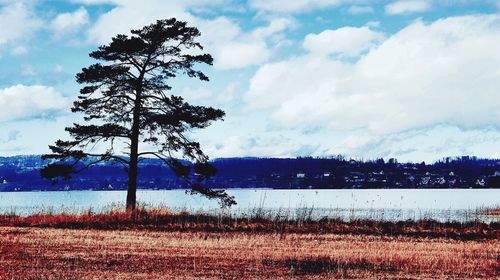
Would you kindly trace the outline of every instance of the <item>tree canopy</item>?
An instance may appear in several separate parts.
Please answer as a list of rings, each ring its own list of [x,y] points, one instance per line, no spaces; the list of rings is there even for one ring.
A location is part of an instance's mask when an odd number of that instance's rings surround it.
[[[138,162],[145,157],[156,157],[189,183],[192,193],[200,193],[211,198],[217,198],[222,206],[230,206],[235,204],[234,198],[228,195],[222,190],[216,190],[205,186],[206,179],[216,174],[217,170],[210,164],[208,156],[203,153],[199,143],[190,139],[189,134],[193,129],[206,128],[214,121],[222,120],[225,114],[222,110],[203,106],[194,106],[184,101],[182,97],[167,93],[172,90],[170,81],[179,75],[184,75],[204,81],[210,81],[207,76],[194,66],[201,64],[212,65],[213,59],[209,53],[196,54],[204,49],[196,39],[201,35],[197,28],[189,26],[184,22],[171,18],[131,31],[131,35],[116,35],[108,45],[100,46],[97,50],[90,53],[90,57],[103,62],[93,64],[83,69],[76,76],[77,82],[83,85],[77,100],[73,103],[72,112],[84,114],[85,124],[74,124],[66,129],[72,139],[67,141],[59,140],[49,147],[53,153],[42,156],[53,161],[41,170],[41,176],[51,179],[63,178],[68,179],[74,174],[103,161],[113,161],[125,165],[128,176],[127,209],[135,209],[138,169]],[[115,151],[117,140],[126,143],[125,156]],[[105,152],[92,152],[95,146],[103,143],[107,144]]]

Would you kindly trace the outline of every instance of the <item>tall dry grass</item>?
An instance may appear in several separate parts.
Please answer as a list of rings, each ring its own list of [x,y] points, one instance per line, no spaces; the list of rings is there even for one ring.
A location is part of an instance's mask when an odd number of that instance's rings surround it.
[[[182,212],[172,212],[163,208],[151,209],[139,208],[135,211],[129,212],[118,210],[111,210],[107,212],[95,213],[91,211],[81,214],[57,213],[45,213],[23,216],[13,213],[0,215],[0,226],[65,228],[72,229],[134,229],[164,231],[193,232],[237,232],[260,233],[276,233],[282,235],[293,233],[323,233],[401,236],[432,237],[437,238],[442,237],[466,240],[485,239],[500,239],[500,222],[487,223],[477,220],[470,222],[438,222],[433,220],[405,221],[396,222],[361,219],[354,219],[347,221],[337,218],[326,217],[319,219],[313,219],[310,211],[304,211],[292,216],[283,212],[266,212],[258,210],[246,216],[238,216],[220,212],[216,214]]]

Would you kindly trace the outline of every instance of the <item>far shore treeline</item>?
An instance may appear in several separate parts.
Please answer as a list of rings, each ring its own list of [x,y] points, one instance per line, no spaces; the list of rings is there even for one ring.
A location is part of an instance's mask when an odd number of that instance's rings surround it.
[[[209,181],[216,188],[241,188],[326,189],[395,188],[500,188],[500,159],[480,159],[473,157],[446,158],[431,164],[421,163],[400,163],[394,159],[385,161],[381,159],[364,161],[349,159],[338,156],[329,158],[320,158],[304,157],[283,159],[273,158],[239,158],[215,159],[211,163],[220,171]],[[122,166],[111,162],[99,164],[76,175],[71,180],[62,180],[55,184],[40,177],[39,169],[48,162],[35,155],[28,156],[0,157],[0,191],[53,191],[76,190],[127,190],[127,177]],[[143,189],[179,189],[190,188],[184,181],[176,177],[174,173],[159,160],[150,158],[142,158],[139,165],[138,188]]]

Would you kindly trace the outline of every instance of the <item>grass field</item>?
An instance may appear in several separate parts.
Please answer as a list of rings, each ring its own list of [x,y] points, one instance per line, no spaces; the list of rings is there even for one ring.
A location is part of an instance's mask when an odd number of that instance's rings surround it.
[[[378,223],[371,221],[344,222],[336,220],[330,221],[283,221],[250,219],[246,220],[183,214],[145,211],[132,216],[123,213],[76,215],[45,215],[26,217],[0,216],[0,275],[5,279],[198,279],[350,279],[354,278],[441,279],[498,279],[500,275],[500,229],[498,224],[460,224],[427,222]]]

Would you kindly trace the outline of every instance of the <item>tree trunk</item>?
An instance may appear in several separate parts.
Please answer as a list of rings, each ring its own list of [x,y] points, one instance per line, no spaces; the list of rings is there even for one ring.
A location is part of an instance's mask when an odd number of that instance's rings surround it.
[[[126,207],[127,211],[131,211],[135,210],[136,206],[136,193],[137,187],[138,165],[138,148],[139,144],[140,124],[140,117],[141,95],[141,91],[139,88],[136,95],[135,106],[133,114],[132,127],[131,135],[130,140],[131,140],[130,151],[130,161],[129,166],[127,198],[126,203]]]
[[[140,103],[140,93],[138,93],[136,97],[135,106],[133,114],[133,118],[131,138],[130,153],[129,173],[126,206],[127,211],[131,211],[135,210],[136,206],[137,174],[138,176],[138,151],[139,141]]]
[[[138,135],[132,136],[131,146],[130,161],[129,168],[128,181],[128,185],[126,203],[126,207],[127,211],[131,211],[135,210],[136,206],[136,195],[137,185],[138,163]]]
[[[150,56],[149,55],[147,60],[144,64],[140,74],[137,80],[136,94],[134,104],[132,124],[130,152],[129,174],[128,183],[126,206],[127,211],[131,211],[135,210],[136,206],[137,174],[138,176],[138,152],[140,129],[141,100],[142,90],[142,84]]]

